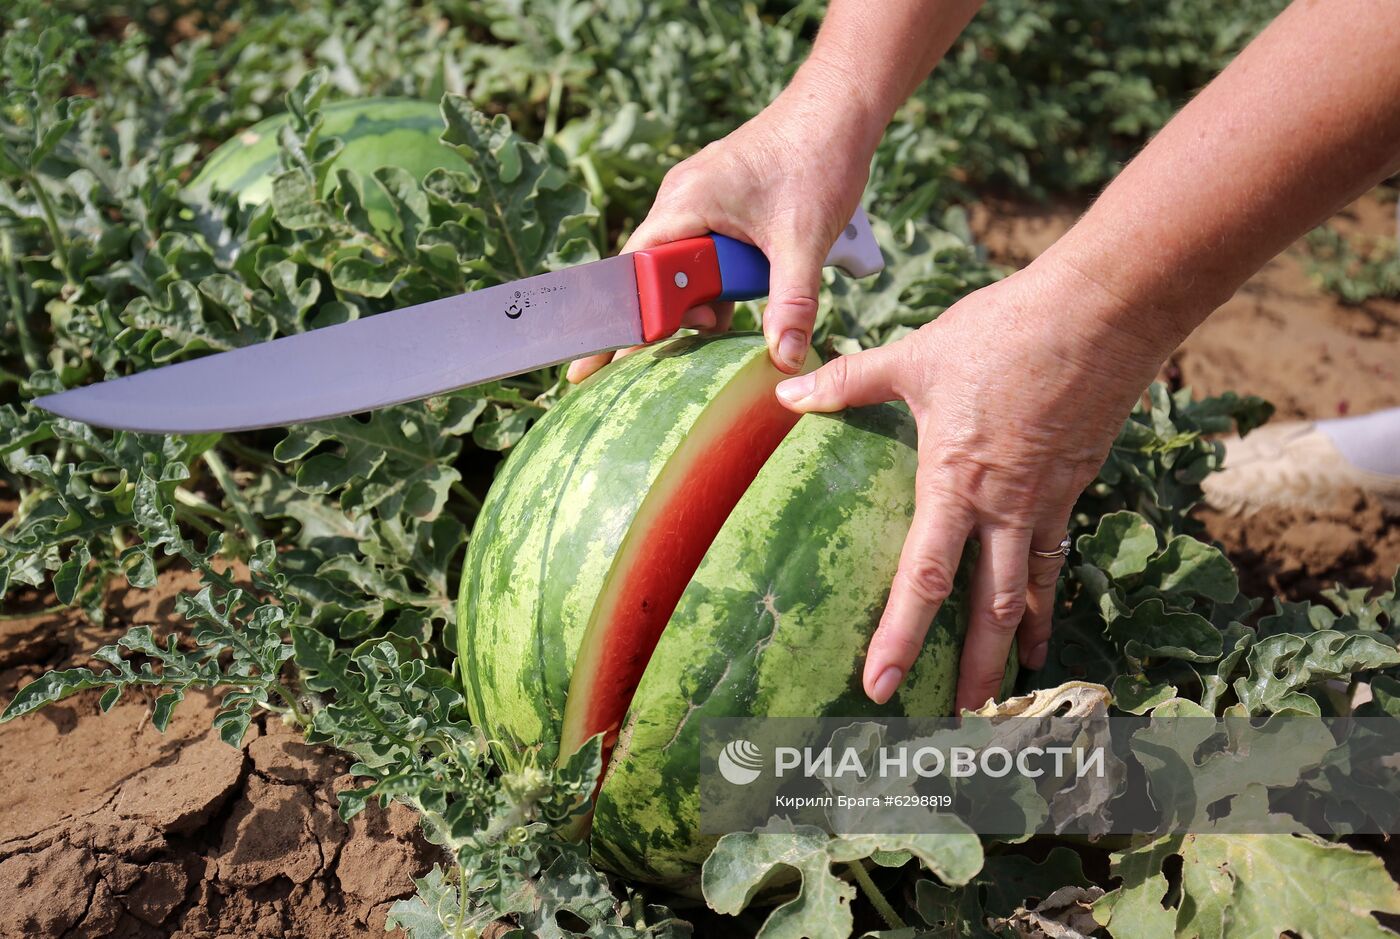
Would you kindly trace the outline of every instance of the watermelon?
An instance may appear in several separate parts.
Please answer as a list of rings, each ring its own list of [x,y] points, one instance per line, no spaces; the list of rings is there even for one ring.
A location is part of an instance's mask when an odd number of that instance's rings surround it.
[[[333,185],[335,168],[354,170],[364,178],[366,205],[373,223],[382,228],[392,227],[395,221],[387,195],[368,177],[376,168],[396,165],[420,180],[436,167],[468,171],[467,161],[439,139],[446,128],[437,103],[397,98],[371,98],[338,101],[322,106],[322,137],[340,137],[344,148],[333,164],[326,184]],[[195,191],[234,192],[242,205],[261,205],[271,198],[272,178],[280,172],[278,133],[290,118],[282,113],[255,124],[210,153],[191,185]]]
[[[458,609],[459,664],[474,721],[501,745],[500,756],[513,769],[523,747],[560,759],[595,734],[603,734],[606,765],[592,818],[591,843],[595,860],[623,876],[684,891],[691,889],[713,840],[699,834],[699,718],[711,716],[951,715],[966,615],[960,596],[945,604],[914,667],[894,698],[880,707],[859,686],[865,648],[881,614],[912,513],[917,459],[913,421],[903,407],[887,405],[798,418],[778,405],[772,391],[781,378],[758,335],[679,339],[623,358],[596,374],[548,413],[507,458],[482,509],[466,558]]]

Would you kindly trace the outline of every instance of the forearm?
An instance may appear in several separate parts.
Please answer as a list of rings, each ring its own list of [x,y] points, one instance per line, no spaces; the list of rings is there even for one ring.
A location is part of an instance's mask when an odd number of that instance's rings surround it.
[[[1059,268],[1077,271],[1119,301],[1121,321],[1108,325],[1153,347],[1160,358],[1272,257],[1297,238],[1400,167],[1400,5],[1318,1],[1294,3],[1135,158],[1045,259]]]
[[[982,0],[861,0],[831,0],[811,53],[785,94],[803,96],[829,114],[836,112],[845,121],[853,125],[871,152],[897,109],[935,67],[982,4]]]

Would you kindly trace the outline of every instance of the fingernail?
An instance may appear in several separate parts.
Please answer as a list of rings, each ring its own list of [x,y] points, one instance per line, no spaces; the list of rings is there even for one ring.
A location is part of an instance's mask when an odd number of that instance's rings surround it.
[[[1033,670],[1040,670],[1044,665],[1047,657],[1048,645],[1048,641],[1041,641],[1034,646],[1029,652],[1027,656],[1027,667]]]
[[[800,330],[790,329],[783,332],[779,340],[778,349],[779,358],[791,368],[795,370],[801,368],[805,361],[807,349],[807,338]]]
[[[776,390],[777,395],[784,401],[790,403],[796,403],[809,396],[814,389],[815,383],[814,374],[808,373],[784,381],[778,384]]]
[[[892,697],[903,677],[903,672],[898,666],[887,666],[875,682],[870,697],[876,704],[884,704]]]

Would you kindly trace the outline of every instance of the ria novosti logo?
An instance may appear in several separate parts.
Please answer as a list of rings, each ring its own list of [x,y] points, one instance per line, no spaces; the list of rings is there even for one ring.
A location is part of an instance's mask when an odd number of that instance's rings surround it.
[[[756,745],[746,739],[736,739],[727,744],[720,753],[717,762],[720,773],[725,780],[734,785],[746,785],[753,782],[761,773],[763,766],[762,752]]]
[[[978,776],[994,779],[1016,774],[1033,780],[1047,775],[1057,779],[1093,777],[1102,778],[1106,775],[1105,749],[1101,746],[1031,746],[1016,748],[997,746],[961,746],[941,747],[896,745],[880,747],[872,753],[855,748],[773,746],[773,775],[780,781],[792,775],[810,779],[932,778],[944,776],[955,779]],[[753,782],[766,770],[765,750],[748,739],[736,738],[724,746],[716,760],[721,775],[729,784],[743,786]]]

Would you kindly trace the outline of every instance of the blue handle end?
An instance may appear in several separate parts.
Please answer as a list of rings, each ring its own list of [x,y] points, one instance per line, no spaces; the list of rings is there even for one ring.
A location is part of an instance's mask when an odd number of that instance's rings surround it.
[[[722,291],[717,299],[730,301],[754,299],[765,296],[769,293],[770,264],[765,255],[754,246],[720,234],[711,234],[710,238],[714,242],[720,274]]]

